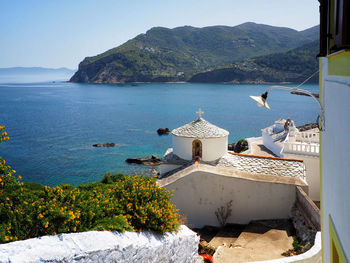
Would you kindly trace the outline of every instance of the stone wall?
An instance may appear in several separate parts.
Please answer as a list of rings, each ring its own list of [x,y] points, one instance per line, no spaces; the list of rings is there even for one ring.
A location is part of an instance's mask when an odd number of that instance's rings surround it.
[[[185,226],[181,226],[177,233],[167,233],[163,235],[146,232],[139,233],[129,232],[124,233],[104,231],[93,231],[80,233],[62,234],[54,236],[47,236],[9,243],[0,245],[0,262],[16,263],[25,262],[48,262],[52,263],[65,262],[99,262],[103,263],[116,262],[120,263],[141,262],[147,262],[162,263],[164,262],[181,263],[185,262],[194,263],[200,262],[198,255],[198,247],[199,237],[192,231]]]

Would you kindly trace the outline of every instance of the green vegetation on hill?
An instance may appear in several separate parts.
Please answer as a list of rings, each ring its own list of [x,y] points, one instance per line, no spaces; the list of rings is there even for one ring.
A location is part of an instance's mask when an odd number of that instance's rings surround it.
[[[283,82],[301,82],[318,70],[318,61],[316,57],[319,49],[318,45],[318,41],[313,41],[295,49],[286,52],[273,54],[262,56],[223,66],[217,67],[216,69],[194,75],[189,81],[192,82],[221,82],[244,83],[261,83],[268,82],[272,83]],[[309,82],[318,82],[318,77],[316,74]]]
[[[315,39],[314,28],[299,32],[293,29],[276,27],[251,23],[246,23],[235,27],[216,26],[201,28],[196,28],[188,26],[171,29],[159,27],[153,28],[118,47],[109,50],[97,56],[85,58],[79,65],[79,69],[71,79],[72,82],[110,83],[131,82],[152,82],[175,81],[186,81],[197,73],[209,70],[218,66],[272,53],[286,51],[311,41]]]
[[[3,243],[47,235],[55,235],[59,233],[78,232],[93,230],[138,231],[150,230],[162,233],[177,230],[179,225],[175,206],[170,202],[171,194],[167,189],[158,187],[154,178],[141,176],[127,176],[122,174],[106,175],[101,181],[75,187],[68,185],[62,185],[51,188],[35,183],[23,183],[14,176],[15,171],[5,165],[5,161],[0,157],[0,243]],[[0,141],[9,139],[5,131],[0,136]],[[0,133],[5,128],[0,126]]]

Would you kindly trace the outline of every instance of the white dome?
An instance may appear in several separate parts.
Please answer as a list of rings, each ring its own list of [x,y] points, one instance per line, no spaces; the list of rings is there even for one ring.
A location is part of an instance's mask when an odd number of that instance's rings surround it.
[[[204,119],[200,117],[192,122],[180,127],[173,130],[171,134],[178,136],[192,138],[199,138],[197,139],[206,138],[219,138],[224,137],[229,135],[229,132],[212,124]]]
[[[204,161],[212,161],[216,160],[220,158],[227,153],[228,139],[229,132],[212,124],[200,117],[199,118],[190,123],[173,130],[172,132],[173,136],[173,144],[174,154],[185,160],[190,160],[199,157]]]

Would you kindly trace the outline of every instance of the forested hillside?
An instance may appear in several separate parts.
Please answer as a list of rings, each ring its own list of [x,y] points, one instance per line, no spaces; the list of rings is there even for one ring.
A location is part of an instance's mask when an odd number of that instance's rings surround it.
[[[235,27],[217,26],[198,28],[188,26],[171,29],[158,27],[151,29],[144,34],[139,35],[120,46],[93,57],[87,57],[79,64],[79,69],[71,79],[72,82],[108,83],[186,81],[195,81],[192,77],[198,73],[214,69],[221,65],[225,65],[259,56],[291,50],[318,38],[318,26],[300,32],[289,28],[276,27],[251,23],[246,23]]]

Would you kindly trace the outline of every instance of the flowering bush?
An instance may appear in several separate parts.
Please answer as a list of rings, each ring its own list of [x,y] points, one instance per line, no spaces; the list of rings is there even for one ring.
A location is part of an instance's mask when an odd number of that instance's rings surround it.
[[[138,231],[150,230],[162,233],[177,230],[178,226],[177,211],[174,205],[170,203],[171,193],[164,188],[158,187],[154,178],[139,176],[128,176],[121,174],[112,175],[106,174],[102,181],[74,187],[64,184],[53,188],[34,183],[22,183],[19,178],[13,176],[14,171],[8,166],[4,166],[5,162],[1,158],[0,173],[0,243],[8,242],[46,235],[54,235],[59,233],[78,232],[93,230]]]

